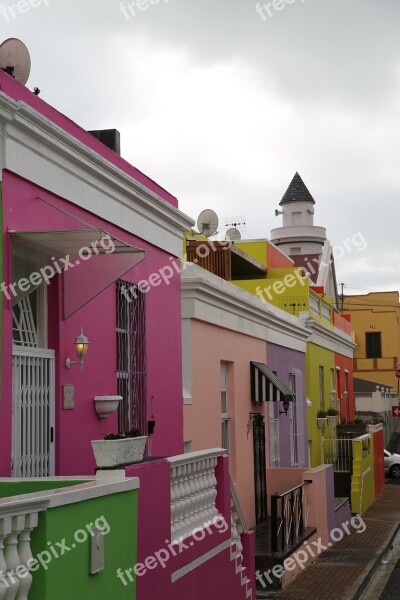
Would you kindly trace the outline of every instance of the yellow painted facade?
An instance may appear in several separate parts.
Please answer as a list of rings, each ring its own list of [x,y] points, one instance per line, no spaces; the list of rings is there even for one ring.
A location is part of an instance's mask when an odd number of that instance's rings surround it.
[[[353,450],[353,471],[351,487],[351,505],[353,513],[357,512],[361,515],[371,506],[375,499],[374,451],[373,437],[370,433],[354,439],[352,442]]]
[[[345,312],[351,314],[352,326],[355,333],[355,342],[357,346],[354,352],[354,376],[359,378],[377,382],[393,388],[397,391],[398,381],[395,375],[396,364],[400,362],[400,305],[398,292],[376,292],[363,295],[345,296],[344,305]],[[366,334],[372,332],[381,333],[381,357],[371,358],[367,357]]]
[[[319,410],[323,410],[326,412],[331,405],[331,392],[333,388],[335,380],[335,357],[333,352],[318,345],[309,342],[307,345],[306,362],[306,384],[307,398],[311,403],[307,411],[309,450],[310,468],[316,467],[324,462],[323,446],[324,446],[324,439],[335,437],[334,428],[327,420],[321,427],[318,426],[317,415]]]

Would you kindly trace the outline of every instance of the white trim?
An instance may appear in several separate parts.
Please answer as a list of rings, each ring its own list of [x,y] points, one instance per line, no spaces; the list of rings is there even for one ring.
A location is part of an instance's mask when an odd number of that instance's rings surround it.
[[[231,547],[231,539],[227,540],[200,557],[196,559],[192,562],[171,574],[171,583],[175,582],[205,563],[227,549]]]
[[[192,400],[192,365],[191,324],[190,320],[185,320],[181,319],[182,339],[182,372],[183,394],[183,405],[191,405],[193,401]]]
[[[46,508],[54,508],[75,503],[123,492],[139,489],[140,485],[139,478],[125,478],[120,475],[118,480],[116,477],[107,478],[101,475],[95,479],[82,476],[83,481],[90,479],[87,483],[78,483],[69,487],[24,494],[0,499],[0,512],[9,507],[18,506],[22,507],[31,505],[33,501],[43,501]],[[33,478],[28,481],[43,481],[47,483],[53,481],[67,481],[76,480],[76,478],[60,477],[51,477],[49,478]],[[27,481],[27,479],[5,478],[1,478],[0,482],[10,482]]]
[[[157,241],[158,247],[180,258],[183,252],[182,242],[183,232],[194,226],[194,221],[158,195],[147,188],[125,172],[101,156],[60,127],[21,101],[14,101],[0,91],[0,124],[1,130],[0,165],[1,169],[7,169],[111,223],[153,244]]]
[[[300,314],[303,321],[311,333],[308,340],[310,342],[349,358],[353,358],[353,351],[356,346],[351,337],[335,327],[331,328],[327,328],[318,321],[310,317],[308,313],[304,312]]]
[[[182,274],[182,319],[197,319],[278,345],[305,353],[309,333],[302,321],[280,309],[268,303],[264,303],[256,296],[189,262],[187,267]]]
[[[217,449],[212,449],[196,451],[189,453],[168,457],[167,459],[171,466],[175,467],[193,461],[199,460],[203,460],[209,458],[218,458],[225,454],[225,450],[221,448],[215,448]]]

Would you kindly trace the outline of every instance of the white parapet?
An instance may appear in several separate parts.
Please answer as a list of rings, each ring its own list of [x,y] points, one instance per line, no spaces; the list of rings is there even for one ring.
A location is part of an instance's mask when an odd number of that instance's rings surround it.
[[[195,529],[203,527],[219,515],[216,505],[217,483],[215,471],[219,457],[225,452],[222,448],[210,450],[195,452],[169,458],[171,469],[171,540],[173,541],[190,536]]]

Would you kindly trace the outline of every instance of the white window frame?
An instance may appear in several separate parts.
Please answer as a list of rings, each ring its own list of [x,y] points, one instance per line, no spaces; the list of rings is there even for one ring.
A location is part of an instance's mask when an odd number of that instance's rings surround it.
[[[277,403],[270,401],[268,409],[269,411],[268,415],[269,417],[268,423],[269,425],[268,432],[269,430],[269,459],[270,467],[274,467],[276,468],[280,466],[280,454],[279,431],[279,419],[275,415],[275,406]],[[272,385],[269,381],[266,385]]]
[[[230,454],[230,427],[229,406],[228,383],[228,363],[224,362],[221,362],[220,369],[220,387],[221,409],[221,447],[225,449],[228,455]],[[223,393],[225,397],[225,411],[223,411],[222,404],[222,397]]]

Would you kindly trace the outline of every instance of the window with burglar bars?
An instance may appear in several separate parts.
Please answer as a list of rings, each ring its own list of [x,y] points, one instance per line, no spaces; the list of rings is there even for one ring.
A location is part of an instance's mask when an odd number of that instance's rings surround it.
[[[139,429],[142,435],[147,435],[147,408],[146,404],[147,392],[146,328],[145,323],[145,294],[138,286],[120,279],[116,285],[117,293],[117,316],[116,323],[117,345],[117,387],[118,393],[123,399],[120,404],[119,411],[119,431],[127,431],[134,427]]]

